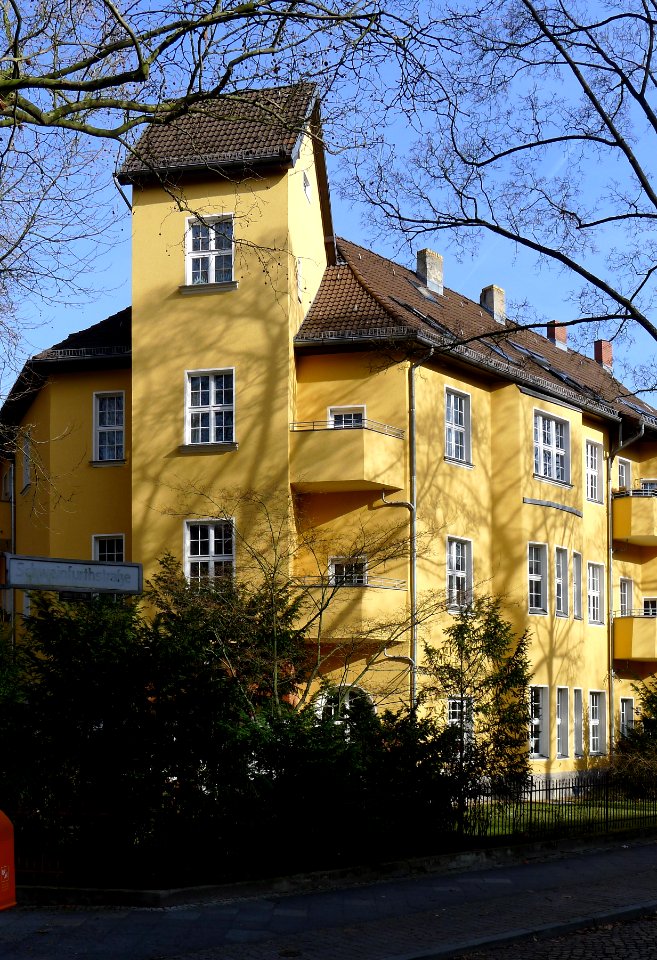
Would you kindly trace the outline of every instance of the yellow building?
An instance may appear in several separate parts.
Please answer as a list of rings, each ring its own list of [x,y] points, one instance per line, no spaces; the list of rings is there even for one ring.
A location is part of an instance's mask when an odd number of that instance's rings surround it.
[[[608,754],[618,733],[632,724],[635,708],[632,682],[657,670],[657,413],[614,380],[610,343],[598,341],[594,360],[567,348],[566,328],[551,324],[545,335],[518,328],[505,317],[504,290],[490,285],[474,300],[443,286],[442,257],[421,249],[414,271],[334,236],[318,111],[312,86],[302,85],[218,101],[170,127],[153,128],[124,166],[119,179],[133,189],[133,307],[71,337],[29,361],[2,410],[3,424],[16,431],[16,456],[3,467],[0,533],[6,551],[36,556],[141,562],[147,580],[166,551],[179,557],[189,577],[245,575],[273,554],[320,607],[327,590],[334,596],[321,619],[325,669],[337,683],[353,684],[387,706],[410,702],[417,693],[423,637],[436,645],[447,622],[474,595],[499,595],[516,631],[530,630],[533,669],[530,743],[535,773],[569,772]],[[428,596],[441,598],[441,613],[422,624]]]

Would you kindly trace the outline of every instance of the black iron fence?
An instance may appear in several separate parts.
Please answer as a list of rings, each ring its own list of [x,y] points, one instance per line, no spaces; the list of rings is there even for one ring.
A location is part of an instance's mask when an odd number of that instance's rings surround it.
[[[584,836],[653,826],[657,826],[657,790],[650,794],[632,795],[605,772],[552,780],[535,778],[521,791],[514,795],[501,796],[485,790],[470,798],[461,808],[457,831],[470,839],[487,840],[510,838],[537,840],[553,837]]]

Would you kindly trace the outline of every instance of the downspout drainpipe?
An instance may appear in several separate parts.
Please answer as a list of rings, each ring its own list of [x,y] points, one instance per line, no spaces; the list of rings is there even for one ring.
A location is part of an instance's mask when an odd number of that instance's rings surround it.
[[[385,500],[385,494],[381,494],[383,502],[386,506],[403,506],[409,509],[410,532],[409,555],[410,617],[411,625],[410,658],[396,658],[410,663],[410,706],[413,711],[417,705],[417,469],[416,430],[416,406],[415,373],[418,368],[426,363],[435,353],[432,346],[428,353],[423,357],[409,365],[408,374],[409,428],[409,485],[410,501],[389,502]],[[384,656],[392,659],[385,650]]]
[[[613,681],[614,677],[613,669],[614,655],[614,638],[615,626],[613,616],[613,572],[612,568],[613,558],[613,510],[612,487],[612,470],[613,462],[619,452],[644,436],[645,424],[641,423],[638,433],[623,441],[621,437],[622,433],[622,424],[619,430],[619,442],[617,446],[611,449],[607,461],[607,492],[608,514],[608,584],[607,588],[608,602],[607,610],[608,616],[608,680],[609,702],[609,752],[612,756],[615,748],[615,732],[614,721],[615,711]]]

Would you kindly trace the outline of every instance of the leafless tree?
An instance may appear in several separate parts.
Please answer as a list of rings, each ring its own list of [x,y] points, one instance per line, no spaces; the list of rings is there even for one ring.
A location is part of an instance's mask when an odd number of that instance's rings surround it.
[[[433,58],[414,89],[412,104],[418,136],[407,154],[394,145],[363,158],[358,185],[374,208],[379,224],[399,226],[409,238],[450,230],[464,252],[488,232],[508,241],[510,256],[516,244],[564,270],[573,281],[572,314],[564,322],[604,322],[607,337],[621,336],[639,327],[657,341],[657,326],[653,314],[657,289],[657,106],[655,64],[657,5],[654,0],[603,0],[593,5],[575,0],[501,0],[462,0],[447,10],[441,7],[443,44],[432,47]]]
[[[416,72],[423,54],[422,29],[413,0],[398,0],[388,9],[377,0],[368,0],[346,7],[335,0],[257,0],[248,3],[189,0],[155,3],[151,0],[2,0],[3,36],[0,60],[0,286],[3,345],[8,346],[17,335],[12,312],[28,294],[68,302],[84,279],[85,258],[96,258],[98,242],[107,241],[116,212],[102,204],[98,183],[108,183],[113,164],[103,155],[108,143],[115,154],[133,145],[148,124],[166,123],[212,98],[253,88],[310,80],[339,99],[342,84],[355,90],[360,78],[376,83],[376,76],[393,61],[399,65],[393,95],[398,96],[400,79]],[[70,242],[91,237],[91,247]]]

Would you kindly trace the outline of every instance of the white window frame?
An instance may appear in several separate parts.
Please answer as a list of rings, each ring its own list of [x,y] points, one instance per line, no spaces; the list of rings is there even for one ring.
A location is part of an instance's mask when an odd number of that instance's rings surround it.
[[[587,439],[585,449],[586,475],[586,499],[591,502],[603,503],[603,476],[602,472],[603,454],[603,445]]]
[[[367,557],[362,555],[357,557],[329,557],[329,581],[331,585],[338,588],[349,587],[362,587],[368,585]]]
[[[621,697],[619,705],[619,731],[620,737],[626,737],[630,734],[634,727],[634,699],[629,697]]]
[[[448,609],[453,612],[461,610],[467,607],[472,603],[473,589],[473,558],[472,541],[468,539],[449,536],[446,542],[446,577]]]
[[[93,459],[95,463],[121,463],[125,462],[126,446],[126,416],[125,391],[120,390],[112,391],[98,391],[93,393]],[[120,423],[117,409],[113,410],[116,423],[106,423],[102,422],[108,411],[101,411],[101,401],[107,399],[120,400]],[[109,443],[106,435],[120,434],[120,441],[117,436]],[[106,456],[107,448],[113,449],[115,456]]]
[[[301,303],[303,298],[303,261],[301,257],[296,257],[295,265],[297,297],[299,302]]]
[[[447,698],[446,707],[446,721],[448,726],[455,726],[463,729],[465,742],[472,740],[474,735],[474,720],[473,701],[472,697],[462,697],[454,695]]]
[[[188,370],[185,374],[185,444],[196,447],[219,446],[235,446],[236,408],[236,386],[235,367],[214,369]],[[193,403],[201,385],[196,385],[194,381],[206,377],[208,381],[207,393],[208,403]],[[221,389],[230,391],[230,402],[217,402],[218,378],[230,378],[230,387],[223,385]],[[208,440],[199,439],[207,431]],[[216,439],[220,431],[223,435],[220,439]]]
[[[620,612],[620,616],[632,616],[634,585],[632,578],[621,577],[619,581],[619,595],[620,601],[619,606]]]
[[[584,724],[583,701],[583,692],[582,688],[573,688],[573,741],[574,757],[582,757],[584,754]]]
[[[120,532],[115,534],[98,534],[92,536],[92,560],[100,562],[121,563],[125,562],[125,535]],[[120,542],[121,546],[120,555],[120,559],[105,560],[103,562],[100,557],[100,548],[102,544],[107,544],[111,541]]]
[[[371,695],[360,686],[350,686],[345,689],[340,687],[324,692],[315,702],[315,713],[322,719],[338,724],[343,723],[349,714],[352,697],[365,700],[371,708],[373,714],[376,714],[376,706]]]
[[[528,608],[530,614],[541,615],[546,615],[548,611],[548,552],[546,543],[528,543],[527,569],[528,581]],[[532,602],[540,598],[540,603]]]
[[[573,615],[574,619],[582,620],[582,555],[578,552],[573,552],[572,563],[573,593]]]
[[[185,574],[190,582],[204,582],[219,581],[232,577],[235,572],[235,527],[234,520],[230,518],[204,518],[185,521],[184,532],[184,554]],[[200,548],[204,541],[201,536],[202,527],[208,527],[208,550],[202,553]],[[195,529],[199,527],[198,547],[195,548]],[[200,568],[202,564],[208,564],[207,573],[202,572]],[[229,550],[217,550],[218,546],[225,547],[228,541]]]
[[[205,217],[190,217],[186,219],[185,236],[185,284],[190,287],[223,286],[234,283],[234,234],[232,213]],[[226,246],[224,242],[223,231],[217,230],[219,224],[229,224],[230,245]],[[207,235],[201,236],[201,231],[207,231]],[[215,278],[219,267],[219,279]],[[207,261],[206,265],[201,264],[203,260]]]
[[[605,585],[604,581],[605,573],[605,569],[603,564],[589,562],[587,565],[587,601],[588,623],[594,625],[603,625],[605,621],[605,612],[604,607],[605,599]]]
[[[445,459],[450,462],[471,465],[471,395],[451,387],[445,387]]]
[[[366,418],[366,409],[365,405],[356,405],[332,406],[328,408],[328,423],[332,429],[364,429]]]
[[[561,547],[555,547],[555,615],[561,617],[567,617],[569,613],[569,587],[568,564],[568,549]]]
[[[632,466],[631,461],[623,458],[619,458],[617,463],[618,467],[618,485],[619,489],[631,490],[632,486]]]
[[[568,421],[539,410],[534,410],[534,476],[539,479],[562,484],[570,484],[570,425]]]
[[[657,492],[657,478],[641,478],[641,489],[644,491],[648,491],[653,493]]]
[[[530,687],[529,693],[530,697],[530,757],[539,759],[547,759],[549,755],[549,690],[547,686],[536,685]]]
[[[606,695],[604,691],[596,690],[591,690],[589,693],[589,750],[591,755],[602,755],[606,754]]]
[[[569,720],[569,689],[566,687],[557,687],[556,696],[557,696],[556,705],[557,743],[557,757],[564,758],[569,756],[570,741]]]
[[[657,617],[657,597],[643,597],[643,617]]]
[[[11,463],[5,463],[3,466],[0,490],[0,500],[7,502],[11,502],[13,499],[13,471]]]

